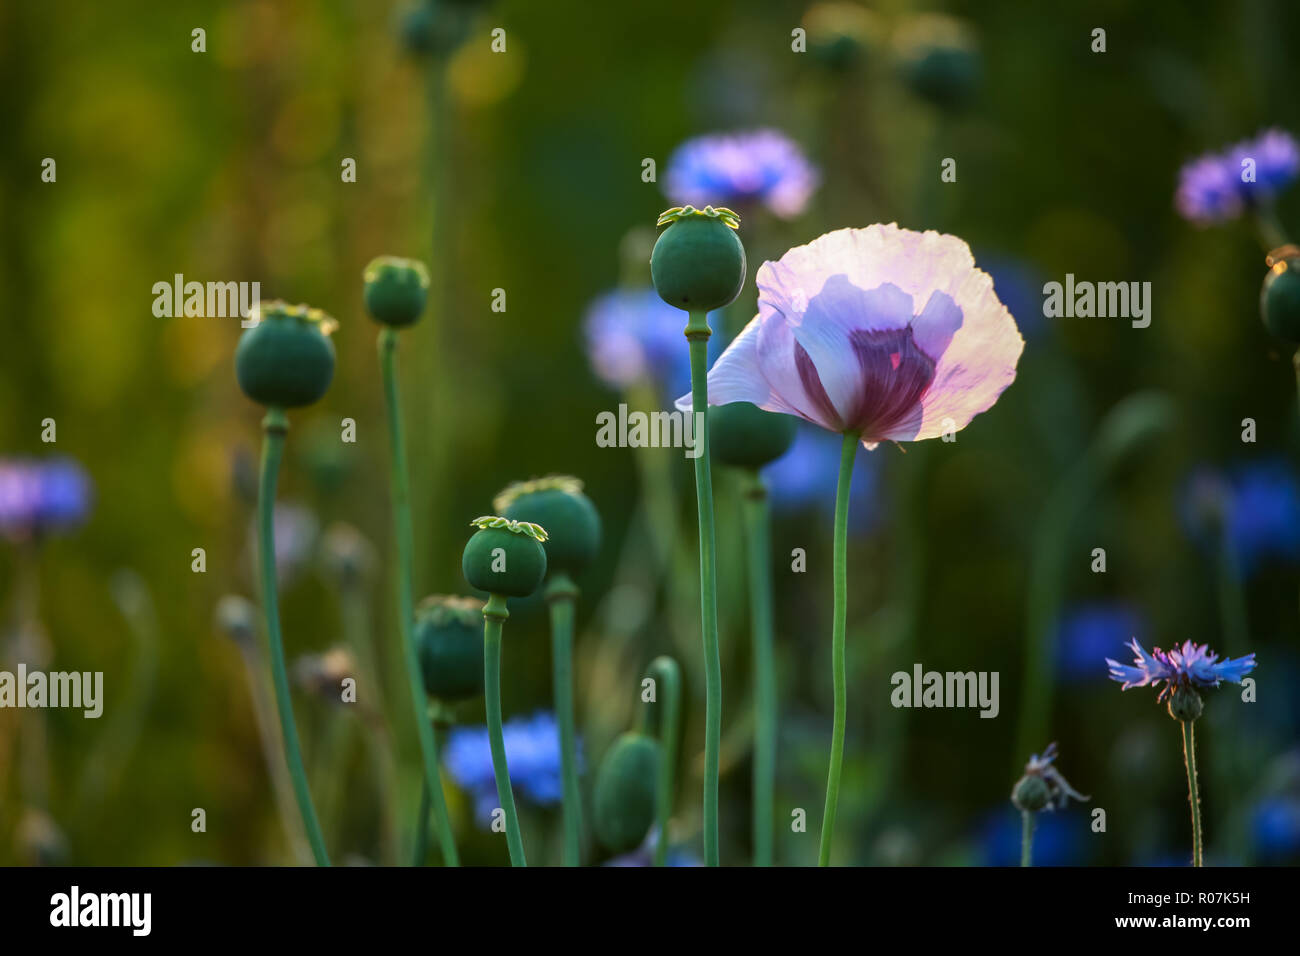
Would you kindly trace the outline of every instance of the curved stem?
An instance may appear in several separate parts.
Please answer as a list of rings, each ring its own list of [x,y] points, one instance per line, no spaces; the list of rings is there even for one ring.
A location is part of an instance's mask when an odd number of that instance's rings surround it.
[[[1022,842],[1021,867],[1032,867],[1032,845],[1035,826],[1034,814],[1027,810],[1022,810]]]
[[[507,843],[512,866],[527,866],[510,780],[503,735],[500,683],[500,669],[502,626],[508,615],[505,598],[493,593],[484,608],[485,631],[484,657],[485,665],[485,693],[486,715],[494,774],[499,800],[505,815]]]
[[[413,633],[414,616],[412,586],[412,542],[409,487],[400,407],[398,397],[395,351],[398,337],[393,328],[384,328],[379,335],[380,363],[387,404],[391,465],[390,472],[394,533],[398,564],[398,618],[410,693],[424,765],[424,777],[431,796],[444,863],[449,866],[458,866],[459,862],[442,789],[432,728],[426,714],[425,695]]]
[[[1184,757],[1188,778],[1193,837],[1193,867],[1203,866],[1203,841],[1200,806],[1198,791],[1195,752],[1194,721],[1181,721],[1182,727]]]
[[[842,765],[846,717],[846,685],[845,644],[847,589],[847,523],[852,470],[860,434],[848,431],[843,439],[837,488],[834,533],[834,613],[832,646],[834,701],[833,735],[819,854],[819,866],[829,865]]]
[[[264,438],[258,501],[259,553],[263,605],[270,649],[272,674],[287,763],[296,800],[317,865],[328,867],[330,863],[323,836],[307,782],[293,710],[282,639],[280,629],[274,539],[274,505],[280,460],[288,422],[283,410],[270,407],[263,421]]]
[[[654,856],[654,866],[661,867],[665,865],[668,847],[668,822],[670,817],[674,792],[674,774],[676,765],[680,715],[680,670],[675,660],[667,656],[659,656],[650,663],[648,672],[655,680],[663,710],[658,725],[660,748],[660,760],[656,792],[656,819],[657,839]]]
[[[577,590],[568,576],[561,572],[553,576],[546,589],[551,627],[554,706],[559,731],[563,794],[564,848],[564,866],[580,866],[581,856],[582,812],[578,777],[574,710],[572,654],[574,621],[574,606]]]
[[[771,866],[773,861],[774,803],[777,733],[777,698],[774,653],[772,582],[768,496],[763,479],[757,472],[752,472],[743,503],[748,549],[755,692],[755,735],[753,769],[753,837],[755,866]]]
[[[703,832],[705,863],[709,867],[720,864],[718,812],[719,762],[721,728],[721,671],[718,632],[715,527],[708,437],[707,344],[710,334],[706,312],[690,312],[686,333],[689,344],[693,414],[699,425],[695,438],[695,470],[699,534],[701,597],[701,624],[706,683],[706,730],[703,805]]]

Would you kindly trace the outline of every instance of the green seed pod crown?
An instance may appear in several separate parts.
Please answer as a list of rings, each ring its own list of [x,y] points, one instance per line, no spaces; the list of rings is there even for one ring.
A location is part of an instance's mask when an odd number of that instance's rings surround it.
[[[325,312],[303,305],[290,305],[281,301],[272,301],[259,306],[257,323],[242,333],[235,354],[235,370],[239,387],[249,398],[266,407],[292,408],[312,404],[324,395],[332,380],[335,363],[335,351],[329,336],[337,324]]]
[[[628,732],[619,736],[606,754],[597,774],[594,793],[594,824],[598,838],[603,846],[615,853],[626,852],[640,845],[652,825],[655,815],[655,786],[659,757],[659,746],[656,740],[643,734]]]
[[[1283,341],[1293,344],[1300,344],[1300,250],[1292,246],[1275,251],[1268,258],[1270,269],[1263,282],[1261,293],[1261,315],[1265,326],[1270,333]]]
[[[563,572],[572,575],[580,573],[596,556],[601,542],[601,521],[594,505],[582,492],[581,480],[568,476],[555,475],[528,481],[511,483],[493,500],[496,511],[506,518],[534,523],[546,528],[547,538],[545,546],[549,573]]]
[[[725,464],[737,467],[756,469],[775,461],[788,451],[796,435],[797,421],[793,416],[765,411],[750,403],[737,402],[711,407],[709,415],[710,447],[713,457]]]
[[[462,569],[468,584],[479,590],[508,597],[525,597],[536,590],[547,572],[547,558],[543,543],[548,539],[545,530],[536,524],[495,516],[483,516],[470,523],[479,530],[470,538],[463,552]]]
[[[738,296],[745,282],[746,272],[745,250],[737,234],[740,218],[729,209],[707,206],[702,210],[689,206],[668,209],[659,217],[658,226],[669,226],[660,235],[652,251],[651,270],[653,284],[663,301],[685,311],[706,312],[727,306]]]
[[[381,256],[371,261],[364,270],[364,300],[367,311],[377,322],[394,327],[409,326],[417,321],[425,306],[429,285],[429,277],[424,264],[414,260],[389,256]]]
[[[419,651],[421,668],[426,692],[430,697],[452,703],[482,695],[484,684],[484,666],[482,601],[468,597],[435,595],[424,599],[416,610],[414,637]]]

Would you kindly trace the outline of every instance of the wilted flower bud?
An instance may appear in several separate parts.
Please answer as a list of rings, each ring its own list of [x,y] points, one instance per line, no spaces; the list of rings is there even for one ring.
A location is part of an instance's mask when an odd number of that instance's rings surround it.
[[[341,702],[341,688],[343,680],[356,675],[356,664],[351,652],[342,647],[334,647],[322,653],[302,655],[294,663],[294,680],[303,688],[317,694],[329,702],[336,703]]]
[[[1057,755],[1056,744],[1051,743],[1041,757],[1035,753],[1025,766],[1024,775],[1013,788],[1011,799],[1014,805],[1023,812],[1035,812],[1063,808],[1070,798],[1083,802],[1091,798],[1076,792],[1053,765]]]
[[[736,232],[740,219],[732,210],[707,206],[701,210],[688,205],[667,210],[659,217],[658,226],[669,226],[659,237],[652,251],[651,264],[652,280],[659,295],[667,303],[685,311],[708,312],[728,305],[739,295],[746,277],[746,261],[744,248]]]
[[[343,588],[357,587],[368,575],[375,562],[374,549],[357,528],[344,522],[335,522],[329,526],[322,539],[321,548],[322,559],[327,571]]]
[[[601,844],[614,853],[626,852],[641,844],[654,820],[655,812],[655,787],[659,758],[659,746],[656,740],[641,733],[627,732],[618,737],[607,753],[598,771],[594,793],[594,826]]]
[[[536,590],[546,573],[547,559],[543,544],[547,539],[547,532],[538,525],[497,516],[483,516],[470,523],[479,530],[470,538],[463,552],[462,569],[467,582],[478,590],[507,597],[526,597]]]

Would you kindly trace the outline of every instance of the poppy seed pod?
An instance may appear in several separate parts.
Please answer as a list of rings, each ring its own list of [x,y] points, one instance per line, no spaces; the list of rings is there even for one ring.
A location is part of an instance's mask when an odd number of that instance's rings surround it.
[[[637,847],[644,839],[653,822],[655,814],[655,795],[660,749],[657,741],[642,733],[628,732],[619,736],[606,754],[597,774],[594,793],[594,822],[597,835],[602,845],[614,853],[622,853]]]
[[[547,539],[547,533],[538,525],[497,516],[483,516],[470,523],[479,530],[470,538],[463,552],[462,569],[468,584],[479,590],[508,597],[526,597],[536,590],[547,572],[547,558],[543,544]]]
[[[367,310],[375,321],[393,327],[405,327],[415,323],[424,309],[429,286],[429,277],[424,265],[419,261],[389,256],[381,256],[371,261],[364,270],[364,301]]]
[[[788,451],[796,436],[797,420],[792,416],[765,411],[748,402],[735,402],[712,407],[710,411],[710,449],[715,459],[729,466],[757,469],[778,459]]]
[[[291,408],[312,404],[324,395],[332,380],[335,362],[335,351],[329,336],[336,325],[333,319],[320,310],[303,305],[289,305],[280,300],[259,305],[257,322],[241,335],[235,354],[236,377],[241,390],[254,401],[266,407]]]
[[[942,109],[952,112],[960,110],[973,98],[981,80],[982,59],[973,35],[965,22],[939,14],[921,14],[900,28],[897,40],[902,77],[915,95]]]
[[[534,523],[546,528],[547,538],[545,544],[548,570],[553,575],[558,572],[575,575],[581,572],[598,553],[601,537],[601,521],[593,503],[582,492],[582,481],[568,476],[550,476],[539,479],[513,483],[501,492],[493,502],[498,513],[509,519]]]
[[[436,595],[425,599],[416,610],[414,631],[426,693],[431,697],[449,704],[481,695],[484,687],[483,602],[467,597]]]
[[[1261,314],[1265,326],[1271,334],[1288,343],[1300,344],[1300,256],[1282,258],[1272,263],[1271,267],[1264,280],[1261,291]]]
[[[707,312],[729,305],[739,294],[746,278],[746,261],[744,248],[737,234],[740,219],[732,210],[707,206],[702,210],[689,205],[668,210],[659,217],[658,226],[669,226],[659,237],[652,251],[651,270],[653,283],[660,297],[669,304],[688,312]]]

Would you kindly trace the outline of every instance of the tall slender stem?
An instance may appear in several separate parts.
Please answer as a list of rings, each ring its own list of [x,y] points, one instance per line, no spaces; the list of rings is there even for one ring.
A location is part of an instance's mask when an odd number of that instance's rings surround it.
[[[845,641],[847,594],[847,525],[852,471],[860,434],[847,431],[843,439],[837,488],[834,533],[834,613],[832,647],[834,702],[833,733],[819,855],[819,866],[829,865],[842,766],[847,704],[846,693]]]
[[[505,598],[493,593],[484,608],[485,630],[484,658],[485,664],[485,693],[486,715],[494,774],[499,800],[505,815],[507,843],[512,866],[527,866],[511,784],[504,743],[500,687],[500,669],[502,626],[508,615]]]
[[[654,856],[654,866],[659,867],[665,866],[669,842],[668,827],[674,792],[674,775],[676,766],[680,716],[680,671],[675,659],[661,655],[651,662],[647,672],[655,678],[658,689],[657,699],[661,702],[662,710],[658,725],[660,748],[660,760],[656,792],[656,821],[657,839]]]
[[[432,807],[432,802],[427,781],[422,776],[420,805],[415,832],[414,848],[412,866],[424,866],[428,853],[429,817]],[[435,751],[441,751],[442,747],[441,736],[445,731],[445,724],[435,724],[434,731]]]
[[[279,467],[288,421],[283,409],[269,408],[263,421],[264,437],[258,500],[259,551],[262,597],[270,650],[272,674],[286,757],[294,792],[316,863],[320,866],[330,866],[324,839],[307,782],[292,705],[279,619],[277,574],[274,539],[274,507]]]
[[[701,597],[701,622],[706,684],[706,733],[703,801],[703,831],[705,864],[710,867],[720,864],[719,841],[718,801],[722,692],[717,612],[716,553],[714,514],[708,436],[707,343],[711,333],[705,312],[690,312],[686,333],[689,344],[691,383],[694,417],[699,424],[694,452],[699,534]]]
[[[546,589],[551,628],[554,707],[559,731],[563,797],[564,866],[580,866],[581,856],[582,812],[577,766],[572,657],[575,597],[578,591],[567,575],[561,572],[553,575]]]
[[[1032,867],[1032,845],[1035,826],[1034,812],[1022,810],[1022,842],[1021,867]]]
[[[432,728],[426,714],[425,693],[413,633],[414,615],[412,585],[412,541],[409,486],[397,382],[396,359],[397,332],[391,328],[384,328],[379,335],[380,362],[387,404],[391,464],[390,472],[394,536],[397,554],[398,602],[399,630],[403,647],[408,683],[424,765],[424,777],[430,792],[444,863],[449,866],[458,866],[459,862],[442,789]]]
[[[1195,752],[1194,721],[1181,721],[1184,755],[1188,778],[1193,838],[1193,867],[1203,866],[1203,842],[1201,816],[1198,791]]]
[[[755,866],[770,866],[773,862],[774,808],[777,732],[777,700],[774,652],[772,583],[768,496],[762,477],[755,471],[750,475],[743,505],[748,548],[752,638],[753,642],[755,697],[755,736],[753,770],[753,839]]]

